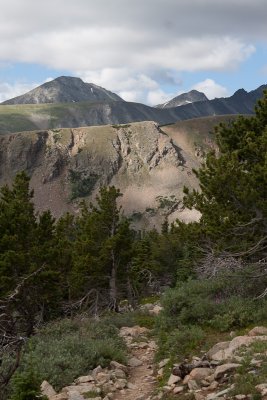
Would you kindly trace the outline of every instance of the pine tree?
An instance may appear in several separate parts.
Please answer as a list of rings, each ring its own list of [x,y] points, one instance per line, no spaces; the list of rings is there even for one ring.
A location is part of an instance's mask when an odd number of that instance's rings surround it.
[[[122,214],[121,209],[117,204],[117,199],[123,195],[114,186],[110,187],[101,187],[99,195],[96,199],[96,206],[91,205],[88,209],[84,203],[81,215],[77,222],[77,238],[74,245],[74,279],[76,283],[76,290],[84,294],[93,288],[108,292],[108,301],[110,309],[117,310],[119,297],[123,294],[119,291],[122,281],[126,281],[127,269],[127,264],[131,256],[132,233],[129,222]]]
[[[187,190],[185,199],[187,206],[195,208],[201,212],[201,224],[204,234],[216,243],[217,248],[226,250],[230,253],[256,254],[260,257],[265,254],[267,239],[267,146],[267,92],[258,104],[255,117],[240,117],[229,126],[221,125],[217,128],[217,141],[219,149],[219,156],[213,152],[209,154],[205,163],[196,174],[199,179],[201,192],[195,190],[191,193]]]

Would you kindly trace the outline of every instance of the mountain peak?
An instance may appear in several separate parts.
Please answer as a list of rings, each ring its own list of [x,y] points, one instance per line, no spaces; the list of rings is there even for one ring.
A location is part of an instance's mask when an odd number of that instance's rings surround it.
[[[114,93],[92,83],[86,83],[79,77],[61,76],[53,80],[45,83],[25,94],[3,102],[2,104],[31,104],[54,103],[69,103],[85,101],[98,102],[122,101],[124,100]]]
[[[160,104],[155,107],[159,108],[170,108],[188,104],[200,101],[208,101],[208,99],[205,94],[194,89],[190,91],[179,95],[167,102],[163,104]]]

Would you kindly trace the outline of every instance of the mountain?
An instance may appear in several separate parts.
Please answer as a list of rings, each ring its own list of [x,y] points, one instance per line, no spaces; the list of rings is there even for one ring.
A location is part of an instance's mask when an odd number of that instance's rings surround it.
[[[29,104],[7,105],[0,105],[0,134],[43,129],[72,128],[84,126],[91,126],[113,124],[125,124],[134,122],[149,121],[154,121],[161,125],[171,124],[180,120],[184,120],[208,116],[234,114],[232,115],[244,114],[253,114],[256,101],[262,97],[263,90],[267,89],[267,85],[262,85],[257,89],[248,93],[243,89],[238,90],[234,95],[228,98],[223,98],[196,102],[178,107],[161,109],[147,106],[143,104],[123,101],[95,102],[90,101],[52,104]]]
[[[205,95],[205,94],[196,90],[191,90],[191,91],[179,95],[169,101],[165,102],[164,104],[160,104],[154,107],[159,108],[170,108],[188,104],[200,101],[208,101],[208,99]]]
[[[122,204],[126,214],[132,218],[135,226],[141,229],[154,226],[160,227],[167,215],[170,222],[178,218],[188,221],[198,218],[198,212],[185,209],[182,203],[184,185],[193,188],[198,188],[198,181],[192,170],[198,168],[208,150],[214,147],[214,139],[211,131],[214,125],[222,121],[227,122],[231,117],[230,116],[202,118],[198,130],[195,120],[164,127],[160,127],[154,122],[142,122],[129,124],[43,130],[10,134],[0,136],[0,186],[6,183],[11,184],[16,173],[24,169],[31,178],[31,185],[35,194],[34,200],[37,210],[51,209],[54,216],[58,217],[66,211],[77,212],[81,199],[93,201],[100,185],[114,185],[123,191]]]
[[[99,101],[124,101],[119,96],[101,87],[91,83],[85,83],[79,78],[73,77],[61,76],[51,81],[47,82],[23,95],[14,98],[1,103],[6,105],[17,104],[32,104],[55,103],[72,103],[84,101],[98,102]]]

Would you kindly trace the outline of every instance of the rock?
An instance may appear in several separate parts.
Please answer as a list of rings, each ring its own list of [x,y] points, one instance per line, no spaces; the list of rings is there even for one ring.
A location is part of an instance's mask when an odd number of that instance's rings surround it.
[[[197,393],[194,393],[195,400],[205,400],[205,395],[204,395],[201,393],[195,392]]]
[[[117,369],[113,372],[113,376],[118,379],[126,379],[126,374],[123,370],[119,369]]]
[[[133,384],[130,382],[127,383],[127,388],[131,390],[136,390],[138,387],[134,384]]]
[[[222,354],[222,355],[220,359],[224,359],[223,356],[223,354],[224,350],[228,348],[230,343],[231,342],[228,341],[224,342],[220,342],[214,345],[206,354],[206,355],[208,358],[214,360],[212,359],[218,360],[218,355]]]
[[[231,363],[227,363],[229,364],[224,364],[219,366],[215,369],[214,376],[215,380],[217,380],[223,377],[224,375],[234,371],[235,370],[239,367],[241,366],[241,364]]]
[[[177,383],[177,382],[181,381],[181,378],[178,376],[171,374],[168,380],[168,386],[170,386]]]
[[[162,387],[162,390],[165,392],[170,392],[172,388],[169,386],[166,385]]]
[[[95,377],[98,373],[102,371],[102,367],[100,365],[98,366],[92,371],[92,375]]]
[[[214,346],[208,351],[207,355],[210,359],[220,361],[222,361],[233,357],[236,350],[243,346],[248,346],[252,344],[253,342],[258,341],[263,341],[267,340],[267,336],[237,336],[229,342],[225,342],[219,343]]]
[[[122,327],[120,330],[120,335],[123,336],[127,336],[136,337],[143,334],[146,334],[150,331],[147,328],[138,326],[133,326],[135,327]]]
[[[266,396],[267,394],[267,383],[262,383],[264,384],[260,384],[255,387],[256,389],[256,390],[260,392],[262,396]]]
[[[247,399],[247,396],[242,394],[238,394],[240,395],[235,395],[235,399],[238,400],[242,400]]]
[[[128,370],[127,366],[126,366],[115,361],[111,361],[110,364],[111,368],[114,369],[118,369],[124,371],[126,374],[128,371]]]
[[[58,394],[54,396],[53,396],[48,400],[68,400],[68,396],[67,393],[62,393]]]
[[[83,383],[92,382],[96,379],[91,375],[86,375],[88,376],[82,376],[76,379],[75,382],[75,383],[79,384]]]
[[[210,383],[209,382],[205,380],[201,380],[200,382],[200,386],[203,388],[210,386]]]
[[[158,363],[159,368],[162,368],[166,366],[170,360],[171,359],[167,358],[159,362],[159,365]]]
[[[255,336],[266,335],[267,337],[267,327],[254,327],[253,329],[249,331],[248,336]]]
[[[208,388],[211,390],[216,390],[219,385],[220,384],[216,381],[213,381]]]
[[[209,382],[210,383],[214,382],[214,373],[212,373],[212,374],[206,377],[205,380]]]
[[[149,310],[149,314],[152,315],[157,315],[155,316],[159,315],[159,314],[163,309],[164,308],[158,305],[156,305],[151,309]]]
[[[191,378],[189,374],[188,375],[187,374],[183,380],[183,384],[185,384],[186,385]]]
[[[41,391],[43,395],[48,397],[48,399],[49,399],[57,394],[53,387],[46,381],[46,380],[42,382],[41,387]]]
[[[118,379],[115,383],[115,387],[118,389],[122,389],[126,388],[127,384],[127,380],[125,379]]]
[[[184,392],[184,386],[177,386],[173,389],[173,393],[176,394],[178,394],[182,392],[183,390]]]
[[[223,396],[229,392],[232,388],[233,387],[230,387],[226,389],[216,393],[212,393],[207,396],[206,399],[207,400],[213,400]]]
[[[195,368],[190,372],[189,377],[190,375],[190,379],[192,379],[196,381],[200,381],[213,373],[213,370],[209,368]]]
[[[93,384],[87,383],[89,384],[83,384],[72,386],[63,387],[62,392],[68,393],[68,395],[73,392],[78,392],[76,393],[82,394],[88,392],[100,392],[100,389],[98,388]]]
[[[84,400],[84,398],[80,393],[76,391],[73,391],[69,393],[68,396],[68,400]]]
[[[196,381],[191,379],[190,379],[187,384],[189,389],[190,390],[194,390],[192,391],[197,390],[199,389],[199,387]]]
[[[135,357],[133,357],[128,360],[128,365],[131,367],[137,367],[142,365],[143,364],[141,360],[140,360]]]
[[[102,384],[106,383],[107,382],[110,380],[111,376],[110,372],[99,372],[96,376],[97,383],[98,382]]]
[[[164,369],[162,368],[158,370],[157,375],[161,377],[162,377],[164,373]]]

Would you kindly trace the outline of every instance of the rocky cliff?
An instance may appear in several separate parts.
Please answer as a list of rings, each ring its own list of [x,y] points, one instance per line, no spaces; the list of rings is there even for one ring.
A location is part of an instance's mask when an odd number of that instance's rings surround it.
[[[4,135],[0,137],[0,184],[11,183],[14,176],[18,171],[25,170],[31,177],[31,184],[35,192],[35,202],[37,209],[41,210],[49,208],[57,218],[65,211],[78,212],[80,199],[93,199],[101,185],[114,185],[120,188],[123,193],[122,204],[126,214],[131,216],[136,226],[140,227],[149,226],[159,226],[167,215],[171,221],[178,217],[187,220],[198,218],[197,212],[190,212],[182,207],[183,185],[196,188],[198,184],[191,168],[197,168],[202,160],[206,149],[211,147],[213,142],[200,132],[190,139],[180,127],[179,134],[175,136],[175,130],[167,132],[170,127],[166,127],[166,133],[154,122],[144,122],[123,125],[113,125],[68,129],[45,130]]]

